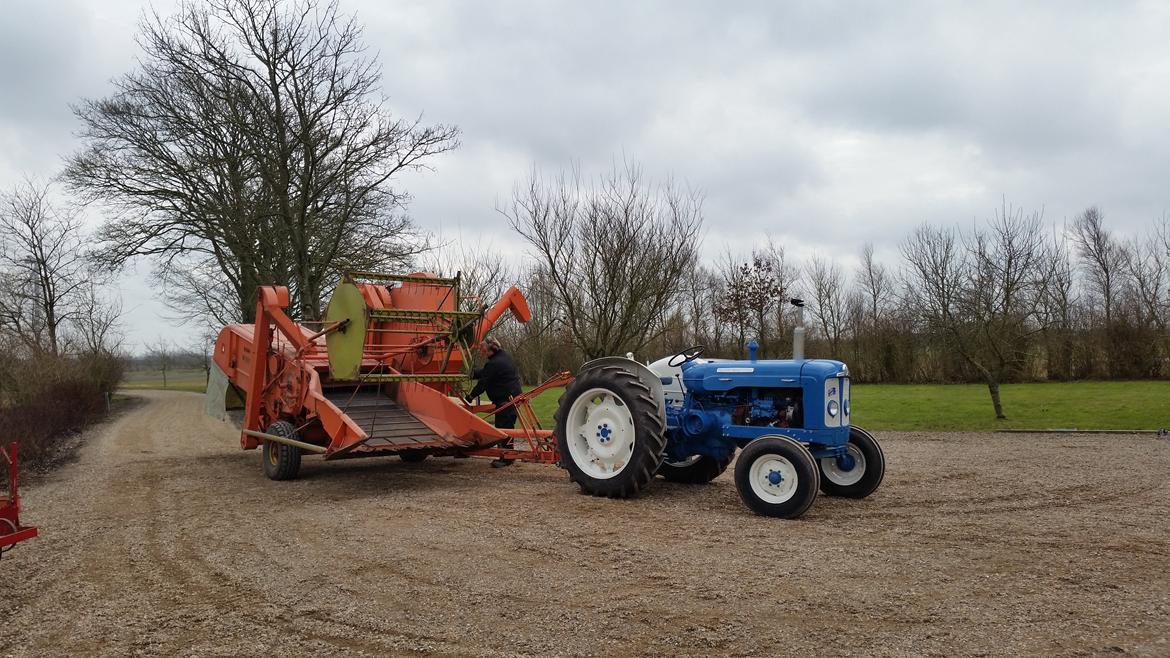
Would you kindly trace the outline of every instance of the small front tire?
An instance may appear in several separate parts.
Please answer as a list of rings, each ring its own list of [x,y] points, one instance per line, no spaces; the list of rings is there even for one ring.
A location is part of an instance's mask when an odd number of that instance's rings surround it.
[[[289,480],[297,477],[301,464],[301,450],[296,447],[272,441],[265,441],[262,450],[262,458],[265,475],[272,480]],[[266,433],[299,441],[300,437],[295,428],[290,422],[282,420],[272,423],[268,428]]]
[[[867,431],[858,427],[851,427],[847,447],[849,469],[844,469],[841,461],[834,457],[821,458],[818,462],[821,478],[821,487],[826,495],[850,498],[865,498],[876,490],[883,480],[885,471],[885,462],[884,455],[876,439]]]
[[[781,436],[766,436],[751,441],[741,452],[736,463],[735,478],[737,490],[744,504],[757,514],[776,518],[793,519],[802,515],[815,501],[820,485],[820,474],[815,460],[805,446],[793,439]]]

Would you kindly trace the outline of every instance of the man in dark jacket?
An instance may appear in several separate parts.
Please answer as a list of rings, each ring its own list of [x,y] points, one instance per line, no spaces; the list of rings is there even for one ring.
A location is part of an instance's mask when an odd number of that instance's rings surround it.
[[[513,397],[521,394],[520,380],[511,356],[501,348],[500,343],[493,337],[487,337],[479,346],[479,352],[486,360],[482,367],[473,371],[472,377],[478,381],[467,397],[469,402],[484,392],[497,408],[509,402]],[[517,413],[514,406],[495,414],[495,427],[503,429],[514,429],[517,419]],[[513,460],[500,458],[493,461],[491,465],[496,468],[512,465]],[[510,439],[501,443],[502,447],[511,448],[512,444]]]

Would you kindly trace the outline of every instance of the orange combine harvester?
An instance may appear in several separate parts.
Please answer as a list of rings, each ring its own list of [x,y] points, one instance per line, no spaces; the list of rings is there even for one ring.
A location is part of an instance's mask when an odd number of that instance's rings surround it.
[[[240,442],[244,449],[262,448],[264,470],[269,479],[293,479],[298,473],[303,453],[316,453],[328,459],[395,454],[408,461],[420,461],[430,454],[494,456],[555,464],[558,458],[553,432],[541,427],[529,404],[532,398],[549,387],[562,386],[573,380],[569,373],[561,373],[510,402],[518,412],[519,428],[511,430],[498,429],[482,417],[500,411],[491,405],[474,406],[463,401],[462,394],[470,377],[471,351],[507,312],[523,323],[532,317],[521,291],[512,287],[495,304],[470,311],[460,289],[460,278],[442,278],[423,273],[404,275],[352,272],[337,285],[321,324],[297,323],[286,313],[290,295],[284,286],[259,287],[255,323],[226,325],[217,338],[208,399],[224,406],[210,410],[217,414],[243,408]],[[495,447],[507,439],[517,440],[514,448]]]

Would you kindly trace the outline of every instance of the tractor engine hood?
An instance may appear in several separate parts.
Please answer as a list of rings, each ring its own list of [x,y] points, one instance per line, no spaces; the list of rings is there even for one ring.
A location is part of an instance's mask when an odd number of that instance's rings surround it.
[[[688,392],[695,393],[727,391],[736,388],[774,388],[799,387],[801,378],[821,380],[848,373],[846,365],[840,361],[815,359],[807,360],[727,361],[712,363],[689,362],[682,366],[684,384]]]

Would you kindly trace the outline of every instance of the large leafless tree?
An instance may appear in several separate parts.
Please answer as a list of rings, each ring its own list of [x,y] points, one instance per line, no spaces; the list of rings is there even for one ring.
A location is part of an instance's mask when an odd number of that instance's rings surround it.
[[[951,228],[922,225],[901,245],[907,266],[905,280],[909,303],[925,322],[926,329],[944,337],[947,345],[974,369],[986,383],[997,420],[1006,418],[1000,392],[1000,383],[1020,374],[1033,343],[1032,337],[1042,329],[1043,288],[1049,263],[1038,213],[1028,215],[1005,204],[983,227],[961,235]]]
[[[158,256],[160,277],[184,314],[218,320],[250,318],[256,284],[274,283],[290,285],[295,314],[314,320],[322,309],[323,297],[341,270],[399,266],[424,247],[404,212],[409,196],[392,182],[404,170],[426,167],[432,157],[457,146],[458,129],[390,115],[380,91],[381,71],[362,43],[360,25],[339,12],[336,2],[312,0],[208,0],[183,3],[173,17],[150,16],[141,25],[139,67],[114,81],[115,94],[76,106],[84,148],[69,160],[64,179],[85,199],[104,203],[115,214],[102,229],[100,257],[113,267],[139,255]]]
[[[645,179],[638,165],[626,164],[593,181],[585,181],[577,170],[550,178],[535,172],[515,189],[510,204],[500,208],[514,230],[528,242],[541,266],[542,274],[562,308],[564,320],[578,349],[588,358],[636,352],[663,332],[665,319],[680,296],[685,274],[695,267],[702,217],[702,197],[698,192],[684,190],[670,183],[653,184]]]
[[[844,273],[838,264],[819,256],[813,256],[806,266],[806,272],[812,304],[810,310],[820,332],[829,343],[832,358],[841,358],[841,344],[846,328],[846,321],[849,305],[847,282]]]
[[[1112,326],[1115,309],[1125,272],[1126,254],[1123,246],[1104,224],[1104,217],[1098,206],[1090,206],[1074,219],[1072,237],[1093,294],[1100,303],[1106,331]]]
[[[89,283],[80,216],[76,211],[52,201],[49,185],[27,180],[6,193],[0,194],[0,323],[32,351],[58,354],[63,346],[65,328],[75,316],[85,298]]]

